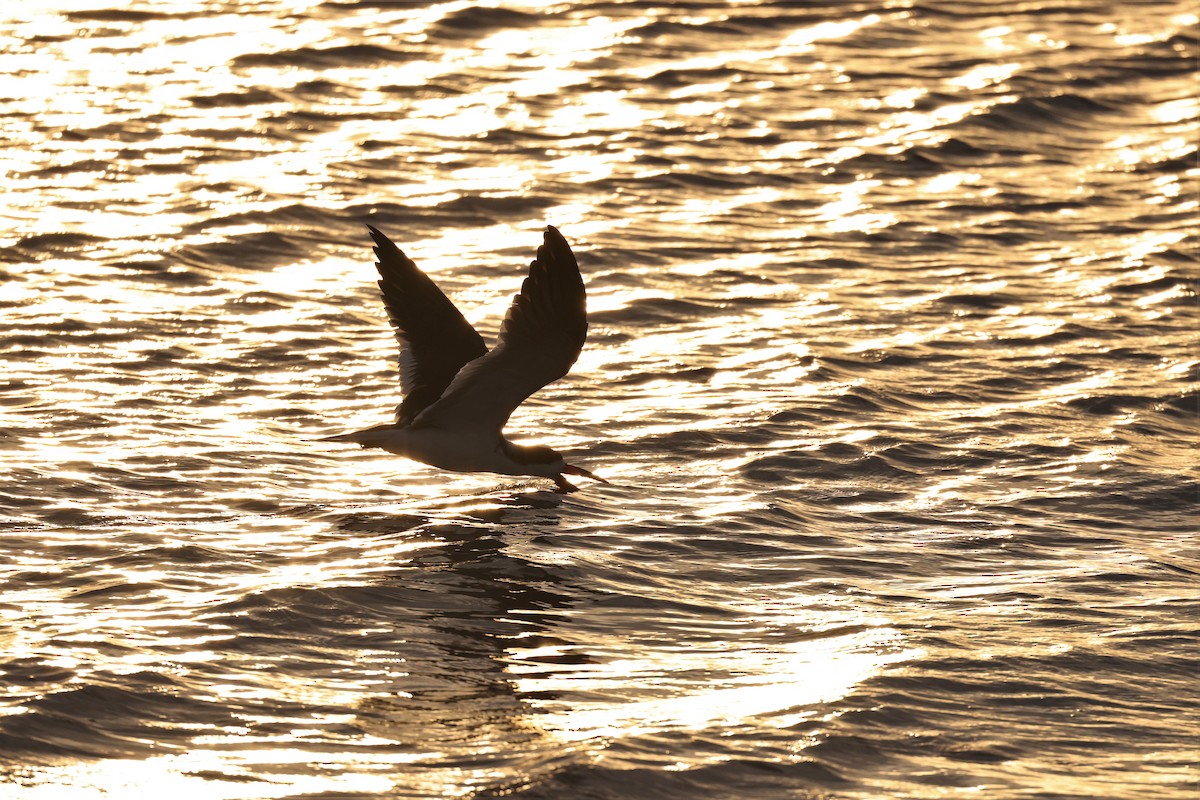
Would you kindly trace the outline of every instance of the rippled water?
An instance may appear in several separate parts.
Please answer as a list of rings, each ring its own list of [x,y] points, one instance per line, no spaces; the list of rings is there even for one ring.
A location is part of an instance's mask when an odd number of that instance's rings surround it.
[[[107,8],[62,1],[8,3],[0,32],[3,377],[0,381],[0,796],[22,800],[74,797],[331,798],[1191,798],[1198,791],[1200,619],[1197,183],[1197,9],[1189,2],[564,2],[173,2]],[[394,237],[491,337],[547,222],[573,241],[589,287],[591,338],[575,370],[518,411],[509,430],[556,447],[614,482],[563,497],[543,481],[457,474],[308,440],[387,420],[397,399],[391,334],[374,289],[367,220]]]

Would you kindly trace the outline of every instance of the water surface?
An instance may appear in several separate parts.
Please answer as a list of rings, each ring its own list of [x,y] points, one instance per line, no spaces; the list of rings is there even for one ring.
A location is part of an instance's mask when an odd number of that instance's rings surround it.
[[[1197,17],[1190,2],[776,3],[179,2],[112,7],[63,2],[13,3],[0,26],[1,303],[4,368],[0,387],[0,795],[18,800],[156,795],[213,798],[1112,798],[1182,800],[1197,793],[1198,512]],[[545,481],[451,473],[309,439],[386,421],[397,399],[393,341],[375,290],[366,221],[392,235],[491,339],[547,222],[572,240],[589,287],[590,341],[571,375],[535,396],[511,421],[513,436],[552,445],[613,482],[563,497]]]

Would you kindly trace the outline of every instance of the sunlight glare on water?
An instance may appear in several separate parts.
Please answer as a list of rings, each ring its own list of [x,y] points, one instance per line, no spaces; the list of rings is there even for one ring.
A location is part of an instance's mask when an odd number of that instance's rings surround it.
[[[181,797],[865,798],[1076,797],[1182,800],[1195,794],[1196,636],[1198,391],[1196,14],[1182,2],[803,3],[258,2],[195,1],[139,5],[9,2],[0,29],[5,235],[1,235],[0,524],[0,796],[17,800],[173,795]],[[366,223],[382,229],[442,287],[490,344],[549,223],[569,239],[588,289],[589,341],[569,374],[523,403],[506,428],[516,442],[548,445],[610,481],[564,496],[543,479],[450,472],[319,438],[391,421],[397,402],[396,345],[377,291]]]

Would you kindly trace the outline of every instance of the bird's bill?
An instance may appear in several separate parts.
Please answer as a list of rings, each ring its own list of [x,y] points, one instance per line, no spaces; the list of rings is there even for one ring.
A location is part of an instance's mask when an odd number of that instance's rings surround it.
[[[591,479],[598,482],[608,484],[608,481],[583,468],[568,464],[563,469],[563,474],[577,475]]]

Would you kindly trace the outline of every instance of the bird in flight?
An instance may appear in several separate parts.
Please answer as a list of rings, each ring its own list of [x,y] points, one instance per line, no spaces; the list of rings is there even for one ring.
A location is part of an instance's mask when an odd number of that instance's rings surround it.
[[[403,399],[396,411],[395,423],[320,439],[382,449],[444,470],[538,476],[553,479],[562,492],[577,490],[564,476],[577,475],[608,483],[585,469],[567,463],[562,455],[549,447],[517,445],[504,436],[503,429],[513,411],[532,394],[566,374],[580,354],[587,332],[585,287],[574,255],[563,235],[549,225],[519,294],[514,297],[502,324],[495,347],[489,351],[482,337],[427,275],[378,229],[367,225],[374,243],[383,301],[400,348],[399,373]]]

